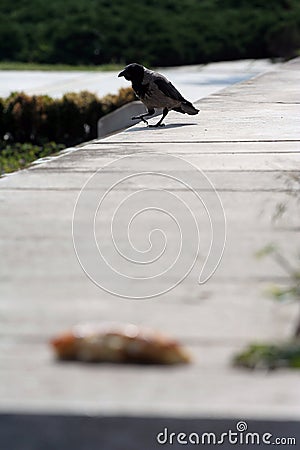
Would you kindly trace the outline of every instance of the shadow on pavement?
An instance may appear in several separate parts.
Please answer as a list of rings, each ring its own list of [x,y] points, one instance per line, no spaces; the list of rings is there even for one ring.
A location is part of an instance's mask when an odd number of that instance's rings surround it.
[[[153,131],[170,129],[172,128],[176,128],[194,125],[194,126],[198,124],[196,123],[177,123],[175,124],[166,124],[165,126],[161,127],[148,127],[147,125],[139,127],[133,128],[135,129],[130,128],[127,130],[125,131],[130,131],[130,133],[140,132],[141,131],[145,131],[145,129],[153,130]]]

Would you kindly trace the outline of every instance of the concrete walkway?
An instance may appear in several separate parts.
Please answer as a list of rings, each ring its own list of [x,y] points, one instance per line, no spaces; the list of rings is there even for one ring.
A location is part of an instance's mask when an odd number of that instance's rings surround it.
[[[59,97],[68,92],[79,92],[85,90],[96,93],[100,97],[107,95],[109,93],[115,93],[122,87],[128,87],[129,83],[123,78],[117,78],[118,71],[88,71],[22,71],[2,70],[0,73],[0,97],[7,97],[11,92],[20,91],[24,91],[29,94],[34,95],[46,94],[52,97]],[[234,83],[245,80],[255,75],[271,69],[277,65],[268,60],[265,59],[261,60],[243,60],[212,63],[204,65],[185,66],[159,69],[162,73],[174,82],[176,86],[185,97],[191,100],[197,100]]]
[[[228,88],[197,103],[201,113],[194,118],[171,112],[163,129],[150,129],[141,124],[105,140],[91,143],[46,162],[0,180],[1,238],[1,326],[0,409],[6,413],[39,413],[149,417],[268,419],[286,421],[300,419],[300,380],[298,372],[283,370],[272,373],[243,371],[232,368],[231,357],[249,342],[286,339],[290,334],[298,313],[298,305],[276,303],[263,293],[270,283],[287,282],[285,272],[270,258],[257,262],[253,253],[272,241],[292,260],[299,250],[299,219],[294,198],[288,195],[288,172],[299,172],[300,164],[299,142],[300,59],[276,67],[273,71]],[[203,177],[197,178],[185,165],[172,167],[175,156],[180,156],[205,172],[219,193],[227,219],[227,244],[221,264],[211,279],[204,285],[197,284],[200,263],[205,259],[210,229],[203,228],[203,244],[193,270],[176,288],[154,299],[134,300],[120,298],[100,289],[83,272],[75,255],[72,239],[72,214],[80,189],[96,170],[126,154],[131,157],[106,168],[93,185],[88,184],[84,192],[89,192],[75,215],[75,246],[91,272],[97,263],[90,240],[90,210],[113,183],[125,175],[152,169],[180,179],[186,176],[195,191],[203,194],[210,205],[210,212],[218,230],[223,233],[222,214],[214,211],[215,193]],[[56,363],[47,342],[50,337],[75,323],[90,320],[127,321],[157,328],[178,338],[190,348],[195,362],[190,366],[174,368],[68,364]],[[189,192],[172,185],[174,179],[162,177],[160,183],[153,175],[147,179],[127,180],[126,186],[119,186],[104,212],[104,218],[110,220],[111,213],[126,195],[145,189],[168,190],[187,201]],[[133,234],[134,243],[142,252],[149,250],[148,234],[156,225],[156,215],[140,221]],[[153,293],[157,287],[161,292],[181,276],[181,266],[176,265],[174,271],[147,286]],[[120,290],[113,272],[96,271],[93,275],[109,289]],[[289,206],[280,222],[273,224],[271,219],[277,204],[284,202]],[[166,219],[163,223],[173,246],[176,229]],[[108,251],[109,237],[100,235],[106,257],[116,258]],[[124,229],[120,226],[116,231],[122,246],[125,241]],[[138,446],[108,447],[104,448],[155,448],[140,442]],[[196,242],[192,234],[187,244],[189,252],[193,252]],[[178,208],[178,218],[184,228],[186,214]],[[135,294],[135,283],[125,287],[129,296]],[[153,245],[162,245],[161,236],[153,236]],[[156,194],[152,192],[144,204],[147,208]],[[199,206],[191,199],[191,207],[196,215]],[[139,275],[140,263],[128,276]],[[185,254],[181,261],[184,267],[189,254]],[[117,259],[111,259],[121,271]]]

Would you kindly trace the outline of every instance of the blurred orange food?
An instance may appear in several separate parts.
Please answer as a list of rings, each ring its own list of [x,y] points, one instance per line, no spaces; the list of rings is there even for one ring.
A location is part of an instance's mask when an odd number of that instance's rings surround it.
[[[88,324],[78,325],[74,327],[69,331],[53,339],[51,343],[59,359],[74,360],[94,362],[146,363],[155,364],[172,364],[189,363],[191,360],[189,355],[185,348],[176,341],[156,331],[131,324],[125,324],[105,323],[103,324]]]

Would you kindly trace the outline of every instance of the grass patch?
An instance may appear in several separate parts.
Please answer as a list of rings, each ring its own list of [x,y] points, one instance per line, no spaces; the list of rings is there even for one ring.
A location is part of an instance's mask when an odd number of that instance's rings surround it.
[[[54,64],[41,64],[37,63],[15,62],[0,62],[0,70],[2,70],[29,71],[89,71],[93,72],[112,71],[117,71],[123,69],[124,65],[113,64],[93,65],[76,65]]]
[[[61,144],[57,144],[53,142],[46,143],[45,145],[36,145],[29,143],[15,143],[9,144],[4,141],[0,143],[0,176],[5,173],[9,173],[26,167],[31,164],[34,160],[48,156],[53,155],[58,152],[65,148],[65,146]]]

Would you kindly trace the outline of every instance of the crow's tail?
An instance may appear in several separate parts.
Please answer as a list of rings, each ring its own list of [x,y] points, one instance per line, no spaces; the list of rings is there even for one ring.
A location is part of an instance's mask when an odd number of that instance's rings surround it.
[[[186,100],[181,103],[180,107],[174,108],[175,111],[180,112],[184,114],[186,113],[190,115],[194,115],[198,114],[199,110],[194,107],[191,102],[190,102]]]
[[[182,101],[181,107],[184,112],[190,115],[194,115],[198,114],[199,110],[194,107],[191,102],[187,101],[183,102]]]

